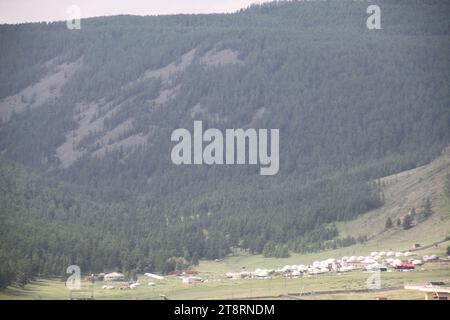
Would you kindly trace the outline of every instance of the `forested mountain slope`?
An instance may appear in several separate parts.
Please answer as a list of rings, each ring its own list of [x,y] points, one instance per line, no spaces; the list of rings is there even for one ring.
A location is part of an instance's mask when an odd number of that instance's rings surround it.
[[[92,271],[108,269],[170,271],[178,263],[191,263],[200,258],[221,258],[233,247],[241,247],[256,253],[283,255],[289,250],[300,252],[322,249],[326,241],[340,236],[329,223],[352,219],[383,204],[383,195],[375,179],[424,164],[437,156],[450,140],[450,93],[448,89],[450,64],[449,5],[444,1],[378,1],[382,11],[382,30],[367,30],[367,4],[353,1],[271,3],[224,15],[189,15],[146,17],[122,16],[82,20],[82,30],[68,30],[64,22],[0,26],[0,151],[2,155],[2,252],[31,273],[61,273],[70,261]],[[192,129],[194,120],[202,120],[205,128],[280,128],[280,171],[275,177],[260,176],[258,166],[175,166],[170,160],[172,131],[177,128]]]

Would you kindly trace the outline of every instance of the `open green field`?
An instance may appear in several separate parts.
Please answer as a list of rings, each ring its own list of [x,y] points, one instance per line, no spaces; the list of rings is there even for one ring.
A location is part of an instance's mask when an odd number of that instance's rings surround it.
[[[381,296],[393,299],[418,299],[423,298],[423,293],[401,289],[407,283],[424,283],[430,281],[450,281],[450,266],[425,265],[417,270],[406,272],[381,272],[381,291],[351,292],[353,290],[367,289],[366,282],[370,274],[360,270],[341,274],[335,273],[304,277],[296,279],[287,279],[279,277],[264,280],[254,279],[238,280],[218,279],[210,278],[207,282],[193,285],[183,284],[180,279],[173,276],[167,278],[154,286],[147,286],[148,281],[144,275],[139,278],[141,286],[135,289],[119,290],[120,284],[114,284],[115,290],[105,290],[100,287],[104,284],[100,282],[93,285],[87,281],[82,281],[82,292],[73,292],[72,296],[78,298],[87,297],[93,292],[95,299],[124,299],[128,300],[141,299],[161,299],[159,294],[164,294],[170,299],[213,299],[284,298],[289,293],[316,293],[317,294],[300,298],[305,299],[370,299]],[[0,299],[70,299],[70,293],[63,281],[56,279],[40,279],[27,285],[25,289],[9,288],[0,294]],[[318,294],[324,291],[338,291],[347,289],[349,293],[334,294]]]
[[[202,261],[198,268],[201,277],[207,281],[199,284],[183,284],[181,280],[175,276],[169,276],[161,281],[154,281],[143,275],[139,276],[140,287],[134,289],[120,290],[121,284],[112,284],[115,288],[111,290],[102,289],[104,282],[97,282],[93,285],[86,281],[82,282],[82,292],[72,292],[73,297],[80,298],[89,296],[93,293],[95,299],[123,299],[127,300],[142,299],[161,299],[160,295],[165,295],[170,299],[184,299],[188,300],[203,299],[262,299],[267,298],[286,299],[374,299],[381,296],[390,299],[423,299],[424,293],[402,289],[405,284],[418,283],[426,283],[430,281],[439,281],[450,282],[450,265],[427,264],[417,267],[415,271],[399,272],[391,270],[381,273],[381,291],[351,292],[355,290],[362,290],[367,289],[367,279],[371,274],[360,270],[344,273],[332,273],[289,279],[278,276],[268,279],[254,279],[230,280],[225,278],[224,273],[234,269],[243,264],[250,265],[257,264],[264,258],[243,255],[238,257],[230,257],[221,262],[207,261]],[[61,279],[39,279],[29,284],[23,289],[11,287],[0,293],[0,299],[69,299],[71,294]],[[418,251],[419,255],[434,254],[444,256],[446,247],[450,245],[450,240],[437,246]],[[315,295],[303,296],[287,296],[288,293],[315,293]],[[319,292],[348,290],[348,292],[336,294],[331,293],[321,294]],[[156,282],[156,286],[147,286],[148,281]],[[309,258],[318,257],[312,254]],[[288,259],[293,262],[294,256]]]
[[[380,248],[373,244],[363,245],[355,245],[351,247],[306,254],[293,254],[288,258],[266,258],[261,255],[254,255],[243,252],[228,257],[219,262],[211,261],[200,261],[199,266],[195,269],[203,274],[219,277],[227,272],[236,272],[241,271],[243,267],[248,271],[252,271],[258,268],[278,268],[286,265],[299,264],[311,264],[317,260],[324,260],[330,258],[339,258],[345,256],[355,255],[357,256],[370,254],[370,251],[380,251]],[[446,241],[430,248],[419,250],[415,253],[420,256],[435,254],[441,257],[446,257],[445,249],[450,245],[450,241]],[[386,248],[381,246],[382,250]],[[392,250],[396,250],[395,246]]]
[[[450,265],[444,265],[426,264],[408,272],[399,272],[391,270],[381,273],[381,291],[357,292],[351,291],[367,289],[366,281],[371,274],[360,270],[344,273],[331,273],[312,276],[307,276],[295,279],[286,279],[280,276],[276,276],[270,279],[254,279],[230,280],[225,278],[225,272],[241,270],[242,266],[246,266],[247,270],[251,270],[255,267],[279,267],[283,265],[295,263],[310,263],[316,259],[328,257],[331,253],[337,256],[347,251],[343,249],[332,252],[325,252],[300,256],[295,256],[285,259],[267,259],[261,256],[241,254],[237,256],[232,256],[218,262],[212,261],[201,261],[197,269],[201,277],[207,281],[200,284],[183,284],[181,280],[174,276],[169,276],[161,281],[155,281],[143,275],[139,276],[140,287],[134,289],[120,290],[121,284],[112,284],[115,288],[111,290],[102,290],[103,282],[98,282],[93,285],[89,282],[82,281],[82,292],[72,292],[73,297],[80,298],[89,296],[93,293],[95,299],[123,299],[127,300],[142,299],[161,299],[160,294],[166,295],[170,299],[246,299],[250,298],[259,299],[269,298],[288,299],[374,299],[381,296],[390,299],[423,299],[424,293],[402,289],[405,284],[439,281],[450,282]],[[62,279],[39,279],[28,284],[24,289],[12,287],[0,292],[0,299],[69,299],[71,294]],[[418,256],[435,254],[445,258],[445,250],[450,244],[449,240],[436,246],[417,251]],[[315,293],[315,295],[298,297],[292,296],[287,297],[287,293]],[[325,291],[341,291],[342,289],[349,292],[336,294],[318,294]],[[156,282],[156,286],[147,286],[148,281]]]

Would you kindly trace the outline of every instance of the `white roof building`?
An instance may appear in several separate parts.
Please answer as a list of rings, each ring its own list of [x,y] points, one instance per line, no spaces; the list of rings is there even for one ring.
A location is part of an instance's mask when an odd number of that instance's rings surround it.
[[[125,281],[125,277],[122,273],[114,272],[113,273],[109,273],[104,276],[104,280],[107,281]]]
[[[186,284],[191,284],[198,283],[202,282],[202,278],[193,276],[189,277],[187,277],[182,279],[182,282]]]
[[[145,273],[145,276],[158,280],[162,280],[165,278],[163,277],[155,274],[149,273]]]

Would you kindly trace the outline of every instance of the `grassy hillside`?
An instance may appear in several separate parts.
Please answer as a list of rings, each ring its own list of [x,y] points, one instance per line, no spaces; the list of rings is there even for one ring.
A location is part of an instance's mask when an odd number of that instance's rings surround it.
[[[316,260],[323,260],[331,257],[338,258],[343,256],[366,255],[373,251],[406,251],[412,249],[413,244],[418,243],[424,246],[441,241],[450,236],[450,200],[444,194],[444,182],[446,173],[450,171],[450,154],[448,148],[442,155],[429,164],[380,179],[384,184],[383,191],[385,195],[385,204],[380,208],[369,212],[352,221],[336,223],[342,237],[347,236],[369,235],[369,241],[348,247],[314,253],[300,254],[292,253],[291,257],[282,259],[266,258],[261,255],[255,255],[242,251],[236,251],[234,256],[229,256],[221,262],[202,261],[198,269],[202,271],[222,273],[241,270],[242,266],[249,270],[253,270],[257,268],[275,268],[292,264],[309,264]],[[401,227],[395,227],[390,230],[385,230],[386,218],[391,217],[395,222],[395,218],[402,217],[414,207],[419,208],[427,197],[432,199],[434,214],[424,221],[420,222],[409,230],[405,230]],[[449,240],[434,247],[416,251],[422,255],[436,254],[445,255],[445,250],[450,244]]]
[[[393,246],[399,250],[410,249],[413,243],[422,243],[429,244],[442,239],[450,235],[450,201],[444,194],[444,183],[446,174],[450,171],[450,152],[448,148],[442,155],[427,165],[379,179],[383,186],[383,192],[385,196],[385,204],[380,208],[369,212],[348,223],[337,223],[342,235],[351,235],[356,236],[360,234],[368,235],[371,239],[367,245],[371,244],[385,246],[387,250]],[[385,230],[386,219],[391,218],[394,223],[398,218],[402,219],[414,208],[419,212],[428,197],[432,201],[434,214],[429,218],[408,230],[404,230],[400,227],[395,227],[390,230]]]

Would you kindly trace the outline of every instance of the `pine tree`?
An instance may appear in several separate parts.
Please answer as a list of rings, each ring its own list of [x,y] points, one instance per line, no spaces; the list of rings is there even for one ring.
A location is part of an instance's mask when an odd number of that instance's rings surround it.
[[[407,230],[411,228],[412,226],[413,219],[411,215],[409,214],[405,216],[403,220],[402,226],[404,230]]]
[[[430,198],[427,198],[423,206],[422,214],[424,218],[427,218],[433,214],[432,206],[432,202],[431,202]]]
[[[416,209],[414,208],[412,208],[409,215],[411,216],[411,220],[415,219],[416,217]]]
[[[386,221],[385,225],[385,229],[389,229],[393,227],[393,223],[390,217],[388,217],[388,219]]]
[[[17,270],[16,279],[17,284],[22,288],[24,288],[26,284],[28,284],[30,280],[30,276],[29,267],[24,261],[20,261],[17,266]]]
[[[450,173],[449,171],[446,175],[445,184],[445,193],[448,198],[450,198]]]

